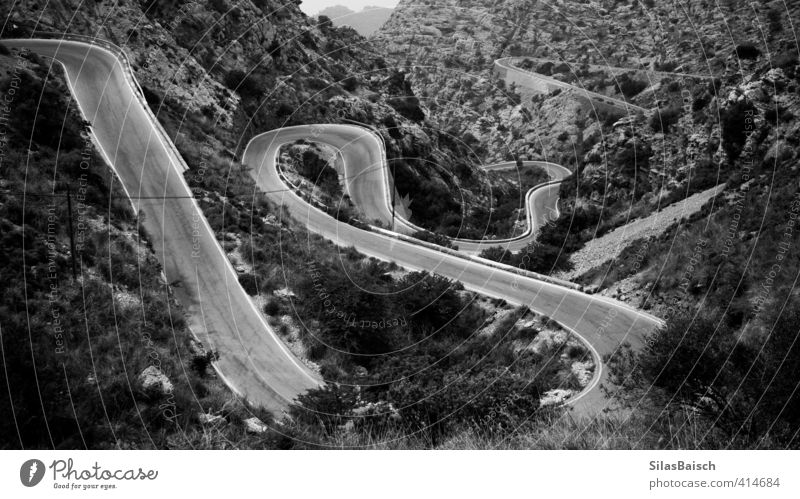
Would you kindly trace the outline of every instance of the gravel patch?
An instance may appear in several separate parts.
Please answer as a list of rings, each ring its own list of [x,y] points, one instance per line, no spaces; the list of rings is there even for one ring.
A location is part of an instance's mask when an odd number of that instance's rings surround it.
[[[662,210],[644,218],[635,220],[600,237],[590,241],[582,248],[571,255],[570,260],[573,264],[573,269],[567,272],[563,272],[553,276],[562,279],[573,280],[588,271],[616,258],[631,241],[662,235],[673,224],[696,213],[711,199],[724,189],[724,184],[715,187],[693,195],[681,201],[671,204]]]

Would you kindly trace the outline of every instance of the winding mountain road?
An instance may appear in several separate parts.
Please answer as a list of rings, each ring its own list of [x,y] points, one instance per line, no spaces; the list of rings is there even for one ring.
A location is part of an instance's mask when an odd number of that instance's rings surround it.
[[[287,190],[278,172],[277,163],[281,148],[302,139],[326,144],[340,150],[345,166],[346,184],[360,180],[373,189],[364,189],[372,206],[369,211],[390,218],[390,200],[388,196],[388,171],[379,139],[363,128],[351,125],[306,125],[285,128],[262,133],[251,140],[243,156],[243,163],[248,166],[258,186],[274,203],[286,206],[296,219],[310,230],[343,247],[352,246],[366,255],[394,262],[407,269],[429,271],[462,282],[467,289],[529,307],[536,312],[549,316],[582,338],[588,344],[600,366],[600,357],[616,350],[622,341],[630,342],[634,348],[641,346],[645,334],[662,324],[660,320],[619,302],[602,297],[589,295],[573,289],[515,273],[511,268],[474,258],[467,258],[455,252],[446,252],[419,244],[410,238],[399,238],[384,230],[368,231],[340,222],[309,203],[292,190]],[[600,367],[590,386],[569,402],[581,410],[602,408],[602,396],[595,386],[606,374]],[[354,193],[365,187],[349,189]]]
[[[119,51],[80,42],[52,40],[2,40],[5,45],[27,49],[56,60],[64,67],[71,90],[85,118],[91,123],[94,141],[129,193],[136,210],[144,214],[144,224],[169,282],[178,282],[175,292],[188,314],[188,322],[194,334],[221,354],[215,367],[233,389],[254,404],[279,412],[299,394],[323,382],[287,350],[238,283],[237,275],[216,240],[182,176],[184,163],[146,105],[129,65]],[[444,251],[385,230],[366,231],[338,221],[308,203],[284,185],[278,174],[276,162],[281,146],[302,139],[325,143],[341,150],[349,179],[359,179],[349,188],[363,208],[385,217],[390,208],[385,154],[379,139],[363,128],[349,125],[309,125],[269,131],[254,138],[248,145],[243,158],[259,186],[274,203],[285,205],[293,216],[313,231],[341,246],[354,246],[365,254],[394,262],[408,269],[430,271],[462,282],[466,288],[528,307],[557,321],[583,339],[599,363],[593,381],[583,392],[568,402],[584,414],[601,410],[605,402],[597,386],[606,374],[599,359],[627,340],[634,348],[642,346],[643,336],[662,323],[659,319],[610,299],[585,294],[574,289],[526,276],[512,269],[454,251]],[[551,192],[540,201],[547,205]]]
[[[558,205],[561,181],[570,175],[571,171],[564,166],[553,163],[541,161],[524,161],[522,166],[536,166],[546,170],[551,180],[536,186],[528,190],[525,196],[526,229],[519,236],[511,238],[489,239],[478,241],[460,238],[453,239],[454,244],[460,251],[472,254],[478,254],[489,247],[498,246],[514,252],[520,251],[535,240],[538,230],[547,223],[559,217]],[[512,170],[518,168],[516,162],[505,162],[485,166],[484,169],[488,171],[495,171]]]
[[[505,79],[507,84],[514,83],[520,87],[532,89],[537,93],[548,93],[557,89],[569,92],[577,98],[590,103],[594,107],[615,109],[626,114],[639,112],[646,113],[647,109],[618,98],[603,95],[557,79],[546,75],[523,69],[516,64],[526,58],[511,57],[497,59],[494,63],[495,72]]]
[[[580,69],[585,67],[591,71],[601,71],[614,75],[626,73],[635,73],[643,75],[650,81],[650,77],[665,78],[688,78],[707,79],[715,77],[710,74],[689,73],[685,72],[656,70],[641,66],[632,68],[628,67],[615,66],[608,64],[586,64],[582,62],[578,62],[559,59],[552,59],[530,56],[513,56],[505,59],[518,66],[519,64],[527,60],[538,64],[551,63],[555,65],[564,64],[570,67],[570,71],[576,72]]]
[[[323,143],[333,147],[340,153],[344,170],[341,174],[345,192],[361,212],[364,220],[382,227],[388,227],[397,233],[409,235],[424,229],[404,217],[400,198],[395,200],[395,214],[391,213],[393,184],[383,141],[380,135],[364,126],[342,125],[309,125],[284,128],[287,141],[281,141],[281,145],[288,145],[291,139]],[[464,238],[451,238],[454,246],[464,253],[475,255],[490,247],[499,246],[511,251],[519,251],[534,240],[538,229],[558,216],[559,185],[561,180],[572,174],[570,170],[558,164],[542,161],[524,161],[523,166],[534,166],[544,169],[552,179],[528,190],[525,195],[526,227],[522,234],[511,238],[476,240]],[[500,171],[517,169],[517,163],[512,161],[483,166],[485,171]],[[272,188],[286,188],[281,184]]]

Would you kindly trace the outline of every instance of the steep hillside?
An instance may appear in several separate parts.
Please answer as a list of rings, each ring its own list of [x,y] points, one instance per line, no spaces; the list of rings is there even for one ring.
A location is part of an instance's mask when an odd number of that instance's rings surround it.
[[[0,7],[8,20],[3,38],[65,32],[108,38],[126,50],[150,104],[190,166],[186,176],[223,249],[236,264],[240,282],[290,347],[334,383],[305,395],[283,427],[272,431],[260,425],[270,417],[232,400],[208,368],[215,355],[192,344],[146,245],[97,158],[90,191],[91,242],[84,249],[86,275],[71,279],[66,227],[48,241],[48,212],[12,192],[30,188],[61,191],[76,178],[85,130],[68,101],[64,81],[44,82],[46,63],[29,58],[37,68],[15,106],[15,119],[30,120],[42,94],[49,110],[36,123],[16,124],[16,143],[2,143],[4,271],[3,350],[39,355],[46,363],[34,366],[25,355],[8,359],[14,390],[1,408],[7,446],[231,447],[386,446],[445,447],[506,445],[526,447],[798,447],[799,406],[796,280],[800,271],[797,229],[800,65],[790,21],[798,10],[782,11],[781,3],[645,2],[403,1],[377,38],[378,52],[353,30],[307,19],[294,4],[268,0],[42,2],[25,0]],[[552,388],[575,390],[586,385],[587,351],[547,318],[466,292],[456,283],[424,273],[408,273],[310,235],[279,207],[262,201],[238,160],[247,141],[256,133],[286,125],[354,120],[377,128],[384,138],[399,192],[410,200],[414,220],[443,234],[456,235],[465,221],[473,232],[486,223],[509,190],[498,191],[476,164],[495,160],[544,159],[569,165],[576,173],[562,184],[560,218],[542,230],[537,243],[514,255],[495,250],[485,256],[544,272],[570,269],[571,255],[592,239],[718,183],[725,189],[694,216],[639,239],[576,279],[664,317],[670,325],[650,338],[644,351],[624,350],[608,360],[614,376],[608,390],[631,416],[588,423],[592,436],[544,404]],[[603,92],[623,94],[649,110],[624,117],[600,112],[561,90],[528,96],[491,72],[492,59],[507,55],[530,56],[529,68]],[[72,326],[65,382],[88,402],[69,414],[69,392],[56,383],[45,386],[46,404],[28,381],[32,372],[49,380],[62,379],[52,310]],[[135,341],[145,333],[162,360],[163,373],[151,372]],[[351,322],[331,317],[319,288],[332,295]],[[81,313],[87,294],[97,312],[85,338]],[[167,414],[159,409],[170,381],[178,410]],[[125,384],[134,377],[120,370],[122,357],[142,375],[135,390]],[[634,72],[640,63],[666,71],[683,70],[700,76]],[[87,346],[102,348],[103,362],[91,372]],[[2,53],[6,94],[16,60]],[[59,278],[55,309],[49,292],[51,263]],[[184,348],[192,352],[192,373],[179,373]],[[322,157],[311,151],[310,173],[324,172]],[[97,408],[107,396],[119,410],[106,415]],[[21,427],[13,418],[20,408],[27,419]],[[33,345],[26,341],[32,332],[45,331]],[[172,432],[176,417],[185,435]],[[28,316],[28,302],[40,312]]]
[[[488,190],[480,170],[473,167],[467,147],[431,126],[406,80],[406,74],[361,47],[365,41],[352,30],[314,24],[299,13],[295,4],[223,1],[195,2],[64,2],[43,7],[36,1],[16,3],[2,37],[47,36],[64,31],[111,40],[125,50],[149,103],[189,166],[185,175],[222,248],[235,265],[242,286],[290,348],[330,382],[329,387],[306,394],[282,427],[266,428],[272,417],[233,398],[210,371],[215,354],[189,342],[182,312],[169,293],[174,283],[161,283],[158,264],[146,250],[146,234],[131,234],[136,215],[124,211],[124,198],[118,191],[110,203],[111,179],[99,186],[93,210],[98,217],[105,202],[112,207],[99,223],[126,225],[110,234],[115,245],[106,247],[106,233],[93,233],[92,262],[83,271],[102,274],[83,302],[80,274],[73,280],[67,274],[66,228],[60,228],[56,259],[58,277],[70,286],[57,303],[65,321],[69,312],[70,361],[67,381],[88,402],[72,415],[50,344],[59,338],[48,327],[47,280],[37,280],[35,289],[4,287],[3,339],[11,350],[22,352],[31,331],[39,334],[31,358],[13,356],[3,362],[12,367],[13,400],[3,401],[4,447],[285,447],[326,446],[329,435],[349,426],[368,436],[387,429],[436,441],[477,425],[490,415],[506,428],[562,410],[541,408],[539,402],[551,389],[573,394],[590,382],[593,365],[587,348],[547,318],[465,291],[460,284],[425,272],[408,273],[311,235],[279,206],[264,201],[238,160],[245,144],[256,133],[291,124],[356,120],[374,126],[383,134],[402,192],[413,195],[412,210],[435,217],[461,212],[462,186]],[[31,153],[37,182],[29,187],[47,192],[54,174],[53,157],[63,148],[66,173],[75,171],[75,144],[58,142],[86,132],[84,122],[58,119],[69,102],[67,86],[38,82],[11,108],[20,119],[36,119],[36,97],[45,92],[49,99],[34,143],[15,143],[14,183],[2,186],[25,192],[24,172]],[[49,272],[41,231],[47,229],[47,211],[34,210],[23,193],[3,206],[3,236],[8,238],[4,272],[14,283]],[[31,380],[36,374],[54,394],[42,408]],[[89,331],[94,337],[84,339],[80,311],[97,304]],[[331,314],[327,298],[320,298],[320,287],[327,288],[348,321]],[[151,340],[164,371],[145,371]],[[16,50],[2,50],[4,67],[30,56]],[[93,373],[87,358],[97,344],[105,355]],[[157,405],[174,392],[177,410],[166,414]],[[500,416],[493,413],[497,398],[515,399]],[[113,411],[102,426],[102,401],[108,397]],[[38,309],[36,317],[25,319],[27,302]],[[14,419],[15,411],[32,421],[21,426]],[[47,425],[58,422],[59,433],[47,434]],[[173,435],[175,421],[188,435]],[[525,348],[542,332],[537,349]],[[460,412],[445,422],[437,415]],[[31,134],[15,123],[21,138]],[[50,62],[36,60],[42,73]],[[55,177],[60,193],[66,180]],[[124,310],[110,299],[118,294]],[[329,414],[321,426],[317,414]],[[70,133],[58,134],[62,122]],[[97,160],[98,176],[106,165]],[[46,365],[31,365],[39,357]]]
[[[798,382],[792,373],[800,358],[794,325],[798,301],[795,286],[800,270],[796,224],[800,98],[797,32],[798,6],[781,2],[550,2],[425,1],[403,0],[375,40],[410,69],[412,86],[431,111],[431,116],[458,137],[474,133],[476,149],[519,151],[529,160],[544,157],[571,165],[576,173],[561,186],[561,218],[543,230],[536,244],[515,255],[493,250],[485,256],[547,272],[570,270],[571,255],[597,236],[629,233],[614,229],[721,183],[722,192],[686,220],[661,220],[653,235],[612,242],[624,248],[578,277],[581,282],[665,318],[670,326],[652,337],[643,352],[624,352],[611,359],[615,380],[611,392],[652,428],[662,425],[680,425],[678,434],[669,433],[667,446],[797,446]],[[490,73],[492,59],[520,55],[526,68],[596,92],[629,98],[649,109],[623,118],[594,111],[559,91],[522,97]],[[681,433],[690,426],[697,431],[695,439]]]
[[[227,424],[223,439],[243,446],[272,444],[263,422],[271,422],[271,415],[238,401],[210,366],[216,355],[194,339],[158,262],[119,181],[95,149],[63,78],[38,57],[13,58],[4,51],[0,52],[0,94],[8,108],[3,111],[0,150],[0,312],[1,382],[5,388],[0,396],[0,448],[121,449],[164,448],[190,448],[210,445],[207,431],[222,431],[221,419]],[[211,415],[225,411],[225,417],[214,420]],[[248,420],[259,432],[247,432]]]
[[[665,205],[726,180],[727,150],[736,147],[725,143],[720,120],[721,99],[756,72],[774,67],[792,69],[797,51],[790,25],[796,10],[786,10],[777,2],[750,7],[742,2],[727,2],[720,7],[701,1],[658,4],[651,2],[516,2],[456,1],[434,2],[403,0],[374,40],[408,68],[412,88],[430,112],[429,120],[468,143],[477,156],[489,161],[508,158],[543,159],[564,164],[576,170],[576,177],[563,185],[561,232],[570,231],[572,243],[563,245],[560,236],[552,238],[554,257],[541,260],[536,270],[547,272],[569,266],[567,256],[587,240],[620,225],[633,216],[644,216]],[[509,56],[524,56],[518,66],[575,85],[576,92],[556,90],[533,94],[501,79],[491,71],[494,59]],[[619,121],[623,114],[609,112],[572,97],[584,90],[627,100],[646,109]],[[764,31],[755,30],[750,15],[756,15]],[[691,21],[692,33],[680,27],[680,19]],[[729,29],[736,33],[732,44]]]
[[[706,0],[683,0],[672,2],[613,0],[588,1],[566,0],[557,2],[520,0],[489,2],[482,0],[401,0],[389,20],[374,38],[386,48],[387,53],[421,62],[427,58],[470,67],[480,67],[483,58],[490,60],[505,56],[528,56],[623,67],[649,66],[695,72],[718,71],[724,69],[727,56],[736,46],[754,44],[761,50],[767,45],[773,54],[793,48],[794,40],[789,30],[792,19],[798,19],[797,5],[785,7],[781,1],[751,3],[740,0],[717,2]]]
[[[306,18],[293,3],[258,1],[254,3],[222,0],[203,2],[152,1],[121,5],[112,1],[97,2],[88,8],[76,1],[51,4],[41,13],[38,1],[16,3],[5,36],[29,36],[33,26],[28,20],[29,12],[38,12],[37,33],[65,32],[102,37],[122,47],[128,54],[150,104],[191,165],[211,164],[224,175],[224,163],[236,158],[253,134],[283,126],[304,123],[348,123],[355,121],[375,127],[383,135],[401,194],[412,198],[412,216],[416,222],[436,230],[447,215],[460,219],[464,208],[479,204],[490,187],[467,146],[454,141],[427,122],[426,113],[406,81],[406,71],[388,64],[380,55],[371,51],[368,43],[350,28],[338,28]],[[206,188],[212,176],[204,174]]]

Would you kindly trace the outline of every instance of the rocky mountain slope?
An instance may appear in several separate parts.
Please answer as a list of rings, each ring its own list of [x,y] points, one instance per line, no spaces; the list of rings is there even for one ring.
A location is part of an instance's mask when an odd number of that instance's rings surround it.
[[[342,433],[359,436],[366,445],[420,433],[419,446],[437,446],[486,424],[499,402],[505,409],[491,424],[500,439],[527,420],[529,434],[546,431],[552,419],[535,404],[554,383],[573,389],[582,377],[562,369],[586,353],[560,345],[549,363],[538,353],[514,347],[539,336],[547,327],[522,327],[528,311],[519,309],[492,336],[470,335],[475,325],[495,320],[495,315],[451,282],[417,273],[408,274],[350,251],[341,251],[296,227],[278,208],[253,198],[254,186],[237,161],[246,141],[258,132],[290,124],[358,121],[376,127],[384,137],[400,193],[411,197],[414,217],[440,232],[458,231],[462,220],[484,223],[499,200],[476,163],[512,159],[545,159],[569,165],[576,173],[562,185],[562,216],[520,255],[494,254],[518,266],[528,258],[539,271],[569,270],[571,255],[590,240],[697,192],[722,183],[724,191],[692,217],[636,240],[576,278],[667,319],[671,327],[653,337],[646,352],[623,351],[612,362],[617,398],[637,408],[624,443],[613,436],[607,446],[698,447],[796,447],[800,408],[794,395],[800,356],[795,344],[797,316],[781,317],[781,312],[800,310],[794,284],[800,271],[797,170],[800,70],[790,21],[798,18],[795,4],[732,2],[577,2],[403,1],[376,39],[377,51],[353,30],[307,20],[294,4],[268,0],[240,1],[41,2],[25,0],[0,7],[7,21],[3,37],[62,31],[111,39],[127,52],[150,103],[191,168],[186,176],[225,251],[239,260],[240,280],[283,336],[298,342],[327,378],[341,383],[306,397],[304,404],[332,417],[323,420],[299,408],[292,427],[249,435],[242,408],[231,409],[215,384],[194,382],[191,390],[212,398],[213,414],[186,413],[182,421],[218,436],[190,442],[199,446],[268,446],[339,445]],[[651,110],[628,117],[605,115],[561,92],[524,96],[491,72],[492,59],[509,54],[552,59],[557,76],[584,79],[596,90],[626,92]],[[708,74],[708,78],[630,73],[625,84],[610,84],[620,73],[592,74],[558,66],[562,61],[651,67]],[[375,331],[328,318],[316,287],[321,278],[347,311],[371,323],[397,316],[397,325]],[[95,440],[129,446],[145,433],[125,425],[123,439],[101,432]],[[126,249],[118,265],[134,284],[138,250]],[[80,445],[70,416],[55,412],[68,445]],[[26,207],[10,206],[7,225],[11,239],[21,216],[35,220]],[[24,299],[12,288],[8,301],[20,318],[15,327],[24,334]],[[123,375],[103,378],[103,390],[120,391]],[[162,430],[153,446],[185,446]],[[366,413],[379,416],[373,429],[352,423]],[[406,318],[406,305],[426,310],[425,317]],[[289,314],[300,314],[306,328],[290,327]],[[58,262],[64,273],[66,250],[62,233]],[[163,429],[163,413],[143,424]],[[147,384],[167,386],[159,376],[149,376]],[[39,151],[20,148],[19,161]],[[468,405],[456,418],[440,418]],[[22,393],[35,404],[35,392]]]
[[[718,7],[699,0],[660,4],[653,2],[512,2],[403,0],[374,40],[406,66],[413,90],[430,112],[429,120],[469,143],[478,157],[488,161],[505,158],[544,159],[569,165],[577,176],[562,189],[565,217],[579,211],[581,222],[570,227],[585,241],[623,223],[632,216],[644,216],[668,203],[727,179],[716,172],[728,162],[719,113],[725,106],[725,96],[755,71],[773,66],[791,68],[797,57],[790,24],[798,9],[773,2],[751,7],[743,2],[727,2]],[[648,110],[620,121],[621,114],[608,113],[574,99],[559,90],[533,95],[506,83],[491,72],[493,59],[509,56],[530,56],[520,65],[584,89],[628,100]],[[693,31],[682,28],[682,18]]]
[[[400,193],[412,199],[412,216],[419,224],[438,230],[448,216],[458,228],[463,213],[483,201],[490,186],[467,146],[442,133],[436,124],[427,122],[427,113],[406,80],[406,72],[389,63],[352,29],[320,24],[302,14],[296,4],[263,0],[236,2],[226,0],[173,2],[155,0],[122,4],[104,0],[87,7],[76,0],[47,5],[44,11],[37,1],[17,3],[11,12],[0,10],[10,21],[6,36],[29,36],[33,27],[29,13],[37,13],[36,33],[63,32],[101,37],[120,45],[128,54],[150,104],[192,166],[213,165],[212,170],[223,172],[254,134],[283,126],[304,123],[363,123],[378,129],[385,139]],[[211,176],[206,173],[193,179],[208,188]]]
[[[666,318],[669,326],[652,338],[643,352],[624,351],[610,360],[618,399],[654,425],[681,419],[684,426],[701,425],[701,438],[682,442],[683,446],[797,445],[796,425],[800,417],[794,373],[800,354],[796,344],[797,276],[800,271],[797,188],[800,98],[800,70],[796,28],[800,13],[798,3],[686,0],[673,2],[579,1],[537,2],[442,1],[404,0],[376,37],[376,42],[410,69],[412,87],[430,109],[432,117],[458,137],[483,125],[474,136],[475,149],[502,142],[507,150],[561,161],[574,167],[575,175],[561,186],[562,216],[540,234],[538,244],[515,256],[493,251],[492,256],[517,265],[528,255],[541,272],[571,269],[571,255],[599,236],[615,250],[596,257],[589,271],[581,264],[581,282]],[[601,93],[623,95],[649,110],[621,118],[563,102],[565,96],[558,91],[523,98],[491,74],[491,60],[505,56],[540,58],[528,67]],[[630,231],[615,229],[645,218],[671,204],[720,184],[722,191],[687,219],[659,220],[653,233],[642,232],[632,240],[611,240]],[[683,420],[681,412],[691,406],[697,419]],[[526,122],[512,117],[532,115]],[[671,445],[682,437],[670,435]]]
[[[224,431],[230,439],[263,440],[271,415],[237,400],[210,365],[216,355],[194,339],[160,265],[119,180],[95,148],[64,79],[46,60],[30,55],[16,58],[6,50],[0,50],[0,92],[7,107],[3,112],[0,151],[0,311],[1,382],[6,388],[0,396],[0,448],[116,449],[191,448],[207,443],[208,431]],[[225,416],[211,416],[224,410]]]
[[[106,416],[113,428],[99,428],[90,446],[151,447],[259,447],[324,446],[330,432],[374,414],[375,423],[356,428],[366,436],[386,427],[405,434],[424,432],[434,441],[476,424],[491,413],[496,397],[516,399],[497,422],[509,428],[539,412],[539,399],[552,388],[577,391],[587,383],[589,352],[566,337],[532,353],[519,345],[554,326],[523,308],[506,315],[510,306],[500,301],[490,306],[455,282],[423,272],[406,273],[310,234],[280,207],[264,200],[238,160],[246,142],[256,133],[291,124],[362,122],[382,133],[401,194],[412,196],[412,211],[429,222],[448,217],[458,227],[464,198],[489,197],[491,190],[467,145],[427,122],[427,112],[412,91],[405,72],[364,47],[366,41],[351,29],[318,24],[302,15],[295,3],[208,1],[81,2],[76,0],[50,4],[28,1],[0,7],[8,21],[1,37],[46,37],[62,32],[111,40],[126,52],[150,106],[190,167],[184,174],[222,248],[235,265],[239,282],[294,351],[316,364],[330,386],[306,395],[286,426],[269,430],[270,416],[231,398],[209,371],[214,352],[183,357],[169,343],[186,332],[169,290],[181,282],[160,283],[157,265],[126,244],[104,250],[120,252],[119,261],[110,257],[109,277],[125,280],[98,283],[98,296],[113,285],[128,306],[124,334],[115,334],[114,315],[102,307],[94,327],[104,335],[102,346],[132,352],[143,393],[133,392],[122,406],[130,377],[115,356],[103,361],[101,373],[88,373],[85,344],[74,343],[75,376],[91,394],[112,396],[124,414]],[[79,447],[82,428],[98,429],[99,404],[80,406],[81,414],[66,413],[65,390],[59,392],[19,445]],[[6,432],[13,440],[15,407],[39,416],[26,359],[19,359],[22,397],[1,406]],[[14,345],[26,343],[25,298],[17,289],[3,289],[14,308]],[[172,435],[172,421],[150,407],[167,396],[174,389],[180,428],[192,431],[189,441]],[[137,342],[142,328],[158,346],[166,373],[139,367],[145,355]],[[68,168],[76,170],[74,150],[57,142],[59,121],[45,116],[43,139],[51,150],[73,153]],[[6,225],[45,220],[15,201]],[[134,307],[137,284],[162,290],[146,307]],[[350,322],[334,317],[318,289],[323,284]],[[22,142],[14,164],[21,173],[36,148]],[[37,89],[31,86],[30,102],[14,111],[22,118],[34,119]],[[16,246],[11,271],[27,273],[25,247]],[[29,56],[46,69],[49,62],[7,49],[2,54],[6,66]],[[182,360],[196,362],[198,375],[176,379]],[[63,426],[50,443],[44,440],[49,417]],[[33,303],[39,312],[35,331],[43,329],[46,295]],[[64,84],[47,91],[62,104],[70,101]],[[66,248],[62,231],[58,249],[59,272],[64,273]],[[443,423],[436,414],[450,414],[468,403],[474,407]],[[85,132],[86,123],[64,121],[72,135]],[[129,410],[147,409],[145,420],[131,423]],[[54,171],[50,159],[35,155],[37,168]],[[477,333],[499,319],[503,316],[489,337]],[[58,379],[58,370],[39,371],[48,380]],[[41,335],[42,348],[48,349],[53,336]],[[117,200],[109,217],[122,217]],[[316,414],[330,414],[322,428]],[[79,286],[69,299],[80,302]],[[38,245],[38,262],[47,248]],[[165,318],[165,307],[177,313]]]
[[[626,67],[648,66],[698,72],[724,69],[726,56],[739,44],[768,44],[774,53],[791,49],[794,42],[789,33],[791,19],[798,19],[800,7],[777,1],[753,3],[739,0],[716,2],[705,0],[685,0],[670,2],[611,0],[589,1],[562,0],[557,2],[521,0],[490,2],[483,0],[401,0],[392,16],[375,37],[390,54],[419,61],[429,58],[474,66],[480,65],[481,60],[520,55]]]

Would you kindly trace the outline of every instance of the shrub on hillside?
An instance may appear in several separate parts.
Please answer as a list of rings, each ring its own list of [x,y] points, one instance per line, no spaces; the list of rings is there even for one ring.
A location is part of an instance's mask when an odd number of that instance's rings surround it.
[[[796,398],[797,382],[793,372],[800,367],[800,344],[796,340],[796,327],[799,316],[797,305],[788,305],[784,308],[768,312],[765,322],[769,326],[765,334],[746,342],[738,341],[736,331],[728,326],[723,314],[718,309],[679,316],[673,319],[668,326],[654,334],[647,342],[644,352],[638,356],[643,386],[653,386],[656,394],[662,391],[666,400],[673,402],[667,411],[682,411],[687,406],[696,409],[699,417],[708,419],[714,427],[732,437],[740,438],[747,442],[754,442],[768,437],[789,446],[796,437],[795,431],[800,420],[800,403]],[[796,296],[789,301],[797,302]]]
[[[755,106],[749,100],[740,100],[721,110],[721,126],[722,146],[730,158],[734,160],[738,158],[742,151],[748,134],[755,129],[755,123],[754,119],[757,113]]]
[[[760,56],[761,52],[754,44],[748,43],[736,45],[735,51],[736,55],[741,59],[750,60],[755,60]]]
[[[486,249],[481,252],[479,256],[487,259],[501,263],[508,264],[513,261],[513,253],[500,246],[494,246]]]
[[[259,281],[258,276],[253,274],[248,273],[239,275],[238,280],[240,284],[247,294],[251,296],[256,296],[259,292]]]
[[[233,69],[225,75],[224,82],[228,88],[237,92],[242,96],[250,98],[260,95],[266,87],[256,74],[243,71],[238,69]]]
[[[680,107],[676,106],[671,106],[667,108],[660,109],[651,116],[649,124],[654,133],[669,133],[671,129],[678,121],[682,112]]]
[[[627,98],[631,98],[637,95],[648,86],[647,81],[639,80],[632,77],[627,74],[623,74],[616,78],[615,84],[619,92]]]
[[[431,243],[448,248],[454,248],[453,244],[448,237],[428,231],[422,230],[411,234],[411,237],[427,242]]]

